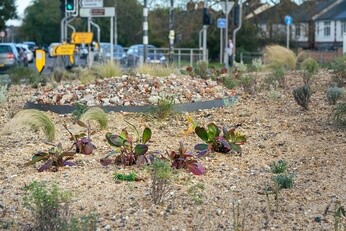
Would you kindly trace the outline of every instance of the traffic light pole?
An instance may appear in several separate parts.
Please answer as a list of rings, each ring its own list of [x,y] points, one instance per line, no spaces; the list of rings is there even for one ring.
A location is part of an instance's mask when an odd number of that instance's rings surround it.
[[[234,49],[234,53],[233,56],[232,54],[233,64],[235,60],[236,48],[236,34],[240,29],[242,25],[242,4],[240,1],[239,6],[239,24],[237,28],[233,31],[233,39]]]

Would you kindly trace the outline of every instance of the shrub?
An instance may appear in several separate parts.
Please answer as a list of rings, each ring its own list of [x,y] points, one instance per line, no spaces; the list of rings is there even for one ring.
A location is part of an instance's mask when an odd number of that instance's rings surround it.
[[[310,87],[311,86],[305,85],[300,87],[299,87],[293,90],[292,93],[296,102],[302,107],[306,110],[308,110],[308,104],[309,106],[310,98],[312,93]]]
[[[20,84],[22,80],[23,81],[27,83],[32,84],[39,80],[39,74],[33,69],[26,67],[22,66],[18,66],[10,69],[9,69],[7,73],[9,74],[11,81],[12,84]]]
[[[160,120],[166,119],[167,118],[174,114],[174,110],[175,100],[173,96],[167,96],[164,98],[160,98],[157,103],[157,107],[153,108],[151,114],[156,118]]]
[[[332,113],[332,118],[333,120],[337,125],[346,126],[346,103],[339,103],[334,109]]]
[[[256,89],[256,77],[252,75],[248,74],[248,75],[241,76],[239,79],[239,85],[241,85],[243,87],[244,91],[250,94],[254,94]]]
[[[335,105],[339,99],[341,99],[344,94],[344,89],[336,86],[332,87],[329,87],[326,92],[327,99],[330,104]]]
[[[271,163],[270,168],[272,173],[277,174],[285,172],[287,168],[287,162],[283,160],[279,160],[278,162],[274,162],[274,161]]]
[[[67,192],[61,192],[56,184],[52,185],[51,190],[47,189],[47,185],[43,183],[39,183],[35,181],[26,187],[26,190],[30,195],[24,197],[24,203],[25,207],[31,211],[34,218],[35,219],[34,230],[63,230],[67,226],[70,214],[69,213],[69,203],[71,195]]]
[[[338,87],[342,87],[345,85],[346,81],[346,57],[344,56],[334,58],[330,64],[330,68],[331,68],[333,72],[332,81],[337,84]]]
[[[64,80],[68,80],[71,79],[70,74],[66,69],[62,68],[55,68],[52,73],[54,81],[57,81],[55,82],[59,83]]]
[[[293,187],[293,176],[292,174],[288,175],[284,174],[278,174],[280,175],[275,175],[273,178],[274,181],[277,185],[279,189],[288,189]]]
[[[151,179],[152,181],[150,191],[150,195],[152,200],[154,204],[157,204],[162,203],[166,195],[168,194],[171,182],[172,174],[172,172],[171,167],[169,162],[162,160],[155,160],[150,167],[151,173]]]
[[[265,62],[269,67],[276,66],[284,67],[287,70],[294,70],[296,67],[297,58],[293,51],[290,50],[284,47],[277,45],[269,45],[271,46],[266,46],[264,50],[264,60]]]
[[[208,70],[208,63],[205,61],[197,61],[194,72],[195,76],[203,79],[209,79],[210,77]]]
[[[319,64],[318,63],[315,59],[311,58],[307,58],[302,62],[301,67],[303,71],[303,81],[305,85],[311,85],[311,84],[313,80],[314,75],[318,72],[319,68]]]

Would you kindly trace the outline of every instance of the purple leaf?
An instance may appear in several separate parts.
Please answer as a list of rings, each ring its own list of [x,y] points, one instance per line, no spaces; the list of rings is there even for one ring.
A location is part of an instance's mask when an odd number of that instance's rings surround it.
[[[192,173],[195,175],[203,175],[206,171],[206,170],[200,163],[196,162],[192,162],[193,163],[189,163],[187,166],[187,169]]]
[[[208,149],[204,149],[204,150],[199,151],[197,155],[198,158],[205,156],[207,153],[208,155]]]
[[[75,163],[68,161],[64,161],[63,165],[66,166],[74,166],[75,164]]]
[[[208,149],[208,145],[206,144],[198,144],[194,146],[194,149],[197,150],[201,151],[204,150]]]
[[[48,169],[52,166],[53,160],[49,160],[37,170],[39,171],[37,172],[42,172]]]
[[[100,160],[101,165],[106,166],[107,166],[112,163],[112,159],[110,159],[106,157],[101,159]]]

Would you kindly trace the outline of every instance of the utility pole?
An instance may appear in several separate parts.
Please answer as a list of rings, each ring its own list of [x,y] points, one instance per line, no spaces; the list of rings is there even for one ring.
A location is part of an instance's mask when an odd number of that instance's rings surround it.
[[[207,31],[208,25],[203,25],[203,61],[207,61]],[[204,10],[208,10],[208,0],[205,0],[204,3]]]
[[[173,12],[174,0],[170,0],[170,4],[169,19],[169,63],[172,64],[173,62],[173,58],[174,50],[173,52],[174,46],[174,40],[175,36],[174,27]]]
[[[148,19],[148,15],[147,0],[144,0],[143,15],[144,20],[143,23],[143,56],[143,63],[146,63],[148,51]]]

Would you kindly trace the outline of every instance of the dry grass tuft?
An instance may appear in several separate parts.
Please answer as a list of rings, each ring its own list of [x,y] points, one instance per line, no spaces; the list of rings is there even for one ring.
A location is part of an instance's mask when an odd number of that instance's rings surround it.
[[[43,112],[35,109],[27,109],[25,110],[19,111],[10,121],[9,123],[4,126],[3,132],[8,132],[21,130],[23,128],[29,128],[35,131],[39,130],[43,131],[46,137],[47,141],[51,142],[55,140],[56,131],[55,126],[55,125],[51,119]]]
[[[136,68],[136,70],[135,70],[137,73],[148,74],[152,76],[162,77],[166,77],[174,73],[174,69],[173,68],[165,67],[166,66],[155,64],[157,65],[146,64],[144,64]]]
[[[108,116],[106,112],[101,108],[97,107],[90,107],[86,112],[81,115],[80,121],[85,122],[83,123],[88,122],[92,120],[97,122],[99,125],[101,129],[103,129],[107,128],[108,124]]]
[[[270,67],[283,67],[287,70],[293,70],[296,68],[297,58],[294,52],[284,47],[277,45],[269,45],[271,46],[266,46],[264,50],[264,60],[266,64]]]
[[[118,77],[123,75],[123,72],[119,64],[113,61],[113,62],[109,60],[105,62],[94,66],[92,68],[94,72],[97,77],[102,79],[114,77]]]

